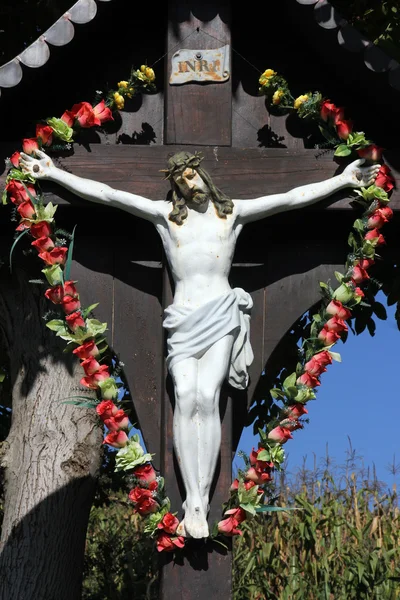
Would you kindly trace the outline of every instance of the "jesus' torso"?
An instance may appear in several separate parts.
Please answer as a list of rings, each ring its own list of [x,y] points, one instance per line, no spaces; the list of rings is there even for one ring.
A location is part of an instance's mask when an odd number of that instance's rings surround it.
[[[166,204],[165,214],[155,226],[160,235],[172,273],[175,285],[174,303],[195,309],[209,301],[225,293],[231,289],[228,278],[235,249],[236,242],[242,226],[237,223],[235,208],[232,214],[223,219],[218,216],[213,203],[209,202],[206,212],[199,212],[195,209],[188,208],[188,215],[181,226],[167,219],[171,209],[171,204]]]

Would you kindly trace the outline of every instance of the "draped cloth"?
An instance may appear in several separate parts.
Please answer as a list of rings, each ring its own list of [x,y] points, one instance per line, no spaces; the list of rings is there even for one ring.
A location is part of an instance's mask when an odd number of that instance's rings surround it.
[[[229,383],[234,387],[240,389],[246,389],[249,380],[248,369],[252,362],[254,357],[249,338],[250,328],[250,315],[253,302],[250,295],[241,288],[235,288],[194,310],[189,307],[176,304],[170,305],[165,311],[164,328],[168,331],[167,350],[168,348],[167,365],[169,370],[177,363],[187,358],[199,358],[215,343],[226,335],[232,333],[234,338],[229,371],[227,378]]]

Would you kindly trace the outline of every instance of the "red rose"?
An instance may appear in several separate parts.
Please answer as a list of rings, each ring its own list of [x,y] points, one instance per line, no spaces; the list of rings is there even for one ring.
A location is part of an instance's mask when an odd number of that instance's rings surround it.
[[[133,474],[136,478],[142,485],[146,484],[150,484],[151,482],[155,481],[157,476],[155,471],[151,464],[146,464],[148,465],[144,465],[134,468]]]
[[[293,405],[292,405],[287,408],[287,412],[289,416],[294,418],[298,418],[305,414],[308,414],[308,411],[302,403],[297,403]]]
[[[393,211],[388,206],[384,208],[378,208],[369,216],[367,224],[370,229],[375,229],[373,228],[379,229],[393,217]]]
[[[105,436],[104,441],[103,439],[103,444],[107,444],[113,447],[118,448],[122,448],[126,445],[128,441],[128,437],[124,431],[114,431]]]
[[[313,376],[317,377],[319,376],[324,372],[326,372],[326,369],[324,365],[323,365],[313,357],[306,363],[304,368],[306,372]]]
[[[258,455],[262,452],[266,450],[262,447],[256,450],[253,448],[249,458],[250,460],[250,464],[254,466],[257,463],[266,462],[264,461],[259,461],[258,459]]]
[[[240,480],[236,479],[232,482],[230,489],[230,491],[237,491],[239,487],[239,481]]]
[[[382,157],[382,153],[384,149],[376,145],[373,144],[366,147],[358,149],[357,152],[360,157],[368,160],[375,161],[380,161]]]
[[[82,128],[89,128],[94,126],[100,124],[99,120],[95,117],[92,106],[87,102],[81,102],[73,106],[70,112],[76,119],[79,123]]]
[[[272,480],[272,477],[269,471],[264,472],[260,469],[256,469],[255,467],[250,467],[247,471],[245,475],[246,479],[250,480],[256,484],[258,485],[262,485],[266,483],[267,482]]]
[[[68,248],[66,247],[56,247],[49,251],[41,252],[38,256],[45,262],[50,265],[60,264],[64,264],[67,256]]]
[[[31,225],[30,231],[33,237],[36,238],[47,237],[51,235],[52,233],[52,229],[50,224],[46,221],[41,221],[37,223]]]
[[[357,265],[353,267],[352,272],[352,278],[354,282],[358,284],[365,280],[369,279],[370,278],[366,270],[361,267]]]
[[[36,197],[36,192],[35,187],[31,184],[25,184],[25,187],[22,182],[12,179],[7,184],[5,188],[9,195],[11,201],[18,206],[24,202],[30,200],[29,195],[25,189],[26,187],[32,197]]]
[[[36,214],[34,206],[31,200],[27,200],[18,205],[17,210],[20,215],[23,219],[33,219],[33,218]]]
[[[361,268],[366,269],[370,268],[376,262],[372,259],[361,259],[355,264],[358,264]],[[340,316],[339,314],[338,316]],[[342,316],[341,318],[343,318]]]
[[[15,168],[19,168],[20,152],[16,151],[17,152],[14,152],[10,158],[10,161],[11,163]]]
[[[320,112],[321,118],[326,122],[329,120],[335,122],[343,119],[344,115],[344,108],[339,108],[334,104],[329,102],[329,100],[322,101]]]
[[[336,316],[341,319],[347,320],[351,315],[351,311],[345,307],[343,305],[340,301],[334,300],[332,300],[328,305],[325,310],[325,312],[329,315]]]
[[[348,120],[339,120],[335,122],[335,124],[337,133],[340,139],[345,140],[347,140],[349,136],[352,131],[353,125],[352,121]]]
[[[74,122],[75,118],[74,113],[73,115],[72,111],[66,110],[61,117],[61,121],[62,119],[69,127],[73,127]]]
[[[334,331],[333,330],[329,330],[325,325],[320,332],[318,336],[318,339],[323,342],[325,346],[329,346],[333,344],[339,339],[340,339],[340,335]]]
[[[98,125],[105,122],[110,120],[114,120],[112,114],[111,110],[107,107],[105,105],[105,101],[103,100],[93,108],[93,112],[96,118],[96,119],[100,122],[95,124]]]
[[[79,299],[74,298],[70,296],[67,295],[63,297],[62,303],[63,309],[66,314],[68,314],[72,312],[77,311],[81,306]]]
[[[37,142],[36,138],[30,138],[28,139],[23,139],[22,144],[23,152],[29,155],[33,154],[35,151],[39,149],[39,146]]]
[[[363,291],[358,287],[356,287],[354,291],[354,294],[359,297],[363,298],[365,295]]]
[[[380,207],[380,211],[382,215],[384,215],[389,221],[393,216],[393,211],[389,206],[385,206],[381,208]]]
[[[171,534],[171,535],[175,534],[177,528],[179,524],[179,520],[172,513],[168,512],[163,518],[161,522],[157,525],[158,529],[162,529],[167,533]]]
[[[32,242],[31,245],[35,247],[38,251],[39,252],[43,252],[51,250],[54,248],[54,243],[50,237],[41,237]]]
[[[36,138],[40,138],[43,146],[50,146],[52,142],[53,130],[51,126],[41,124],[37,124],[36,127]]]
[[[64,293],[63,287],[62,285],[58,285],[53,287],[46,290],[45,295],[46,298],[55,304],[60,304],[62,301]]]
[[[394,187],[395,179],[390,175],[391,171],[387,165],[382,165],[379,170],[378,174],[375,181],[375,186],[383,188],[386,192],[390,192]]]
[[[289,429],[288,429],[284,427],[278,426],[269,432],[268,437],[269,440],[282,444],[286,443],[288,440],[293,438]]]
[[[182,536],[174,537],[170,537],[166,532],[162,531],[158,535],[156,544],[158,553],[159,552],[165,551],[169,552],[173,552],[176,548],[183,548],[185,544],[184,538]]]
[[[99,370],[101,365],[100,364],[95,358],[91,357],[90,357],[82,361],[81,365],[84,370],[86,375],[91,375]]]
[[[340,333],[343,331],[347,331],[348,327],[346,323],[341,319],[336,316],[332,316],[325,324],[324,327],[325,327],[330,331],[332,331]]]
[[[328,366],[326,365],[332,364],[332,358],[329,352],[325,350],[314,355],[314,359],[318,362],[323,366]]]
[[[298,429],[302,429],[303,428],[303,424],[299,421],[297,419],[293,419],[289,418],[282,421],[280,425],[284,427],[290,431],[294,431]]]
[[[147,498],[151,498],[152,494],[150,490],[138,486],[134,488],[129,492],[129,499],[135,504],[142,501]]]
[[[88,358],[97,356],[99,353],[99,351],[96,345],[94,340],[91,340],[86,342],[82,345],[73,350],[74,354],[78,355],[79,359],[83,360]]]
[[[126,429],[129,425],[129,418],[124,411],[120,408],[113,416],[109,418],[104,420],[105,425],[110,431],[114,431],[122,429]]]
[[[218,531],[223,534],[227,536],[242,535],[242,532],[236,527],[246,519],[246,515],[245,511],[241,508],[237,508],[226,511],[225,515],[230,515],[228,518],[223,520],[218,523]]]
[[[306,372],[297,378],[296,382],[298,385],[301,384],[310,388],[313,388],[320,385],[320,383],[316,376],[310,374],[309,372]]]
[[[72,331],[74,331],[79,327],[85,328],[85,322],[80,313],[76,312],[69,315],[67,315],[65,319],[68,325]]]
[[[152,498],[148,498],[137,504],[136,505],[134,510],[142,516],[145,516],[152,513],[157,512],[160,507],[158,503]]]
[[[379,233],[378,229],[374,229],[369,231],[364,237],[365,240],[369,240],[375,242],[376,247],[385,243],[385,240],[382,234]]]
[[[64,291],[65,295],[67,295],[71,296],[75,298],[79,297],[77,290],[73,281],[69,280],[64,283]]]
[[[102,400],[96,407],[96,411],[102,420],[104,420],[112,417],[118,410],[117,406],[110,400]]]
[[[109,373],[107,365],[102,365],[99,370],[94,373],[93,374],[83,378],[80,381],[81,384],[91,389],[98,389],[98,383],[107,379],[110,378],[110,373]],[[71,314],[76,314],[75,312]],[[68,317],[65,318],[68,319]]]

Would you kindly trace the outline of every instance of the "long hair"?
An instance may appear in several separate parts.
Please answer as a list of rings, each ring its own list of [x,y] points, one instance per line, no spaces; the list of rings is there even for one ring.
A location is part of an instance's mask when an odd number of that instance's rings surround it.
[[[168,170],[164,171],[167,173],[170,180],[172,191],[172,199],[173,209],[169,215],[169,219],[179,225],[181,225],[188,215],[188,211],[185,198],[181,194],[179,187],[175,180],[176,175],[181,175],[186,168],[192,168],[196,170],[209,189],[210,193],[211,199],[215,206],[217,214],[220,218],[226,218],[226,214],[232,214],[234,205],[232,199],[225,195],[220,189],[216,187],[207,171],[200,166],[202,158],[199,153],[193,154],[186,152],[180,152],[171,157],[168,162]]]

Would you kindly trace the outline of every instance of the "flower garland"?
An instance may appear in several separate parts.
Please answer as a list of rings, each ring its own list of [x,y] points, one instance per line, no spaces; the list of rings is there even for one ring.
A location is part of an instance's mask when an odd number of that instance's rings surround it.
[[[75,281],[69,280],[73,246],[73,234],[67,247],[66,232],[55,227],[54,216],[57,208],[50,203],[46,205],[37,182],[20,168],[20,152],[15,152],[11,157],[2,203],[13,202],[21,219],[17,229],[20,237],[27,232],[33,238],[32,245],[45,265],[42,270],[50,287],[45,292],[46,298],[62,310],[63,316],[46,322],[46,326],[67,342],[67,347],[80,359],[85,375],[81,380],[82,386],[94,391],[97,398],[79,397],[69,403],[94,408],[108,431],[103,443],[116,448],[116,471],[128,472],[133,486],[129,496],[135,511],[146,519],[144,532],[156,539],[157,550],[171,552],[184,548],[185,539],[177,534],[179,519],[171,511],[170,502],[165,494],[163,478],[158,476],[151,464],[152,455],[144,452],[137,434],[129,437],[130,426],[128,415],[118,405],[118,391],[122,384],[117,382],[118,369],[109,352],[104,335],[107,325],[90,316],[97,304],[82,309]],[[303,342],[296,370],[271,390],[272,398],[281,403],[277,416],[260,433],[258,448],[254,448],[249,456],[242,454],[245,464],[230,488],[230,498],[224,506],[224,519],[214,525],[211,537],[241,535],[240,523],[257,513],[281,509],[272,505],[268,484],[275,470],[280,470],[285,457],[283,446],[292,437],[292,432],[305,426],[300,418],[307,413],[306,402],[316,397],[315,388],[320,385],[320,377],[332,360],[340,360],[340,355],[330,350],[348,329],[346,322],[351,316],[354,308],[363,301],[364,293],[359,286],[369,280],[368,270],[373,263],[377,248],[385,241],[379,229],[392,217],[392,210],[387,206],[394,181],[387,166],[382,165],[373,186],[356,191],[365,212],[355,222],[348,241],[352,249],[347,259],[344,274],[336,273],[340,286],[335,290],[327,283],[320,283],[323,299],[318,313],[313,315],[309,337]],[[295,111],[299,117],[317,121],[321,132],[338,157],[350,157],[355,154],[370,161],[381,161],[382,149],[367,140],[363,132],[352,132],[352,121],[344,120],[344,109],[336,106],[317,92],[304,94],[294,99],[284,78],[268,68],[260,78],[260,93],[266,96],[268,104],[280,112]],[[111,90],[93,106],[87,102],[76,104],[59,118],[52,118],[36,126],[36,137],[22,140],[22,148],[27,155],[45,149],[50,151],[70,144],[81,128],[100,126],[113,118],[113,111],[122,109],[126,100],[137,94],[155,91],[155,72],[145,64],[140,69],[132,71],[129,80],[118,82],[118,90]]]

